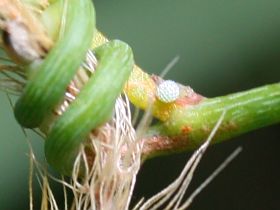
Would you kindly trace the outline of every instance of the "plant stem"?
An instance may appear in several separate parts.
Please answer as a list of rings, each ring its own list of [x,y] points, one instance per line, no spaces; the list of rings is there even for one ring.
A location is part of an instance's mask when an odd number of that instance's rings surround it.
[[[196,148],[205,140],[214,126],[223,111],[227,111],[222,124],[214,139],[213,143],[220,142],[249,131],[280,122],[280,83],[273,84],[250,90],[225,96],[208,99],[201,96],[191,91],[189,87],[178,84],[180,88],[180,96],[174,103],[163,103],[158,100],[156,96],[156,91],[158,84],[164,80],[159,77],[147,74],[142,69],[135,65],[132,73],[124,89],[130,100],[135,106],[141,109],[148,110],[150,106],[153,116],[160,120],[161,123],[151,128],[146,138],[144,146],[144,158],[150,158],[157,155],[166,154],[173,152],[178,152]],[[63,7],[59,2],[51,4],[43,13],[41,21],[50,27],[46,28],[48,32],[52,29],[55,36],[61,25],[59,16],[61,16]],[[101,33],[97,32],[92,41],[92,48],[96,48],[109,40]]]
[[[266,126],[280,122],[280,83],[276,83],[274,84],[268,85],[242,92],[235,93],[225,96],[202,100],[199,104],[190,106],[180,107],[172,112],[169,119],[165,122],[152,127],[145,140],[144,152],[144,160],[155,156],[189,150],[196,148],[203,143],[213,128],[223,111],[227,111],[222,123],[213,140],[212,143],[216,143],[228,140],[241,134]]]
[[[162,78],[151,76],[137,66],[135,66],[125,88],[125,91],[131,102],[137,107],[146,110],[152,102],[152,112],[155,117],[163,122],[153,127],[151,127],[144,144],[143,159],[148,159],[157,156],[172,153],[181,152],[197,148],[203,143],[211,131],[223,111],[227,111],[222,124],[214,138],[212,143],[216,143],[228,140],[235,136],[263,127],[280,122],[280,83],[272,84],[242,92],[234,93],[229,95],[207,99],[195,93],[187,95],[187,87],[180,85],[180,91],[184,92],[175,103],[164,104],[155,99],[155,93],[157,84]],[[99,32],[98,38],[94,40],[94,45],[98,45],[107,39]]]

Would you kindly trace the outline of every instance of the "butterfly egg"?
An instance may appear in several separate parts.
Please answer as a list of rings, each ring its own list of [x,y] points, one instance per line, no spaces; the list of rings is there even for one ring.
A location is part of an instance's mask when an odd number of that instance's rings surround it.
[[[173,102],[179,97],[180,91],[179,87],[176,82],[175,82],[171,80],[166,80],[159,84],[156,91],[156,96],[158,99],[159,100],[164,103],[169,103]]]

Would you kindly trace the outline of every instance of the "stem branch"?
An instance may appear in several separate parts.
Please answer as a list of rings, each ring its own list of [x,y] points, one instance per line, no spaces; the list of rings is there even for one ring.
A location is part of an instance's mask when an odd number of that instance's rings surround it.
[[[280,83],[276,83],[274,84],[268,85],[242,92],[235,93],[225,96],[202,100],[199,104],[190,106],[180,107],[172,112],[168,120],[155,126],[151,127],[145,141],[143,153],[145,159],[165,154],[180,152],[197,148],[198,146],[202,144],[210,133],[222,112],[226,109],[226,113],[224,119],[213,140],[212,143],[216,143],[228,140],[234,137],[268,125],[275,124],[280,122]]]

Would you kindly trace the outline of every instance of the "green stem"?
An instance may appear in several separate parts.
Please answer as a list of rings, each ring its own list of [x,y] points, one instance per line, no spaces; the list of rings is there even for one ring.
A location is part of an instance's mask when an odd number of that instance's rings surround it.
[[[280,83],[276,83],[242,92],[232,94],[225,96],[202,100],[199,104],[191,106],[179,107],[172,112],[169,119],[165,122],[151,128],[144,147],[144,158],[151,158],[151,157],[169,153],[180,152],[196,148],[203,143],[210,133],[223,111],[227,111],[222,123],[213,140],[212,143],[216,143],[228,140],[231,138],[250,131],[266,126],[280,122]]]
[[[154,156],[197,148],[207,138],[223,111],[227,111],[223,122],[214,138],[213,143],[224,141],[236,136],[280,121],[280,83],[273,84],[250,90],[225,96],[207,99],[195,93],[191,93],[187,87],[180,85],[180,97],[173,103],[162,103],[156,96],[156,90],[162,79],[148,74],[135,65],[134,69],[124,89],[130,100],[135,106],[145,110],[151,108],[153,116],[163,122],[151,128],[144,145],[144,158],[150,158]],[[94,25],[94,12],[89,0],[69,0],[67,12],[65,33],[62,39],[56,39],[62,22],[60,17],[63,12],[64,4],[57,0],[42,13],[42,20],[53,39],[58,41],[43,62],[26,85],[23,95],[16,106],[15,114],[21,125],[29,127],[37,126],[48,115],[61,99],[67,85],[75,73],[83,58],[91,40],[93,49],[109,41],[100,32],[92,39]],[[71,158],[67,160],[67,152],[61,150],[64,144],[75,152],[80,142],[88,131],[102,121],[95,121],[77,136],[79,125],[78,121],[69,123],[76,134],[71,137],[70,133],[62,129],[80,109],[79,105],[73,105],[76,107],[69,117],[62,117],[54,127],[59,129],[56,131],[52,131],[47,140],[46,151],[47,160],[64,172],[72,162],[74,156],[70,154]],[[109,90],[112,83],[111,76],[117,72],[108,71],[108,76],[104,73],[104,77],[111,80],[99,80],[97,87],[103,87]],[[98,108],[91,115],[92,119],[103,111],[105,115],[109,109],[101,109],[100,103],[92,104]],[[72,138],[73,145],[66,144],[68,138]],[[94,98],[101,95],[96,92],[94,96],[87,98]],[[105,104],[106,97],[99,100]],[[59,82],[63,85],[56,86],[54,82]],[[105,91],[103,97],[111,93]],[[60,144],[54,139],[62,139]],[[60,153],[62,156],[61,160],[56,154]],[[66,167],[62,166],[65,162]]]

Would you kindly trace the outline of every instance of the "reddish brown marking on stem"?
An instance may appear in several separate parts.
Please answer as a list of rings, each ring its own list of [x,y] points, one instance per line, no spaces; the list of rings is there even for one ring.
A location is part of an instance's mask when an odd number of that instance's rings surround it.
[[[163,81],[164,81],[162,78],[157,75],[153,74],[149,77],[156,83],[154,84],[158,85]]]
[[[190,133],[192,130],[192,128],[191,127],[186,125],[187,126],[183,126],[181,129],[181,131],[182,135],[186,135]]]
[[[223,122],[220,127],[217,131],[214,137],[214,139],[218,138],[219,140],[219,136],[224,134],[233,133],[231,132],[236,132],[238,133],[239,126],[237,126],[237,124],[235,122],[231,121],[225,121],[227,122]]]
[[[194,93],[190,96],[181,97],[176,100],[176,104],[183,107],[185,106],[192,105],[196,105],[200,103],[205,97],[202,96],[198,94]]]
[[[144,143],[142,154],[143,160],[147,159],[145,158],[150,158],[154,156],[158,156],[164,154],[168,154],[185,150],[191,146],[187,137],[177,136],[178,137],[158,136],[153,136],[143,139]]]

